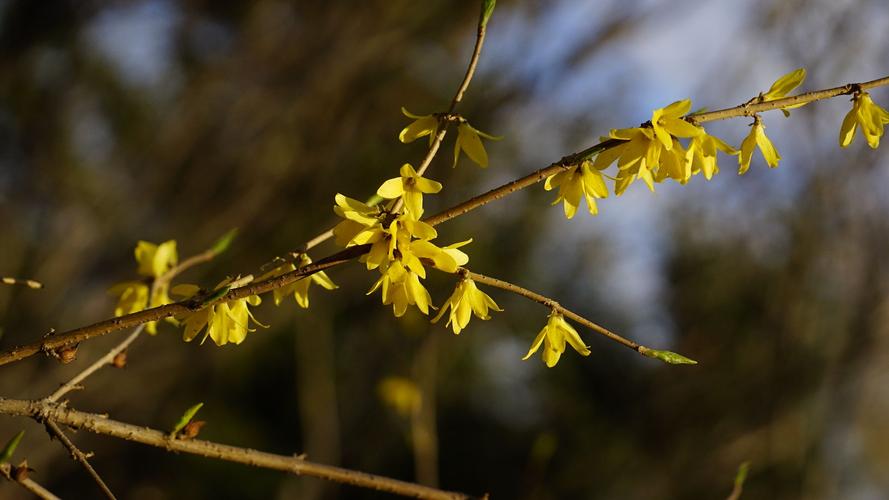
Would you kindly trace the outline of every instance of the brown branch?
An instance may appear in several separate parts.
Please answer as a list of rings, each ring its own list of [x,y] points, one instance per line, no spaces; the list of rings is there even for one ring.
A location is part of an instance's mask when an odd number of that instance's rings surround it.
[[[23,416],[45,421],[50,420],[75,428],[84,429],[95,433],[164,449],[170,452],[180,452],[268,469],[321,478],[345,484],[417,498],[444,499],[463,499],[472,498],[465,494],[445,491],[416,484],[376,475],[311,462],[299,457],[280,455],[201,440],[188,440],[171,438],[168,433],[113,420],[101,415],[73,410],[61,404],[42,401],[31,401],[0,398],[0,414]]]
[[[523,177],[505,184],[423,220],[432,225],[436,225],[461,215],[544,180],[569,166],[573,166],[582,161],[604,150],[617,145],[624,141],[613,139],[608,139],[576,153],[567,156],[556,162]],[[766,111],[775,110],[790,106],[808,103],[854,93],[858,90],[864,90],[889,85],[889,76],[862,83],[852,83],[837,87],[809,92],[776,100],[753,104],[747,103],[730,108],[686,116],[687,121],[696,124],[750,115]]]
[[[552,309],[559,313],[564,315],[594,331],[639,353],[645,355],[653,350],[623,337],[573,312],[562,306],[555,300],[509,282],[473,272],[463,268],[459,271],[466,276],[479,283],[498,288],[522,296]]]
[[[102,491],[106,498],[112,500],[116,500],[116,498],[107,485],[88,461],[87,455],[80,450],[64,433],[57,423],[51,420],[46,420],[44,423],[49,433],[60,441],[68,451],[73,460],[81,464],[96,483]]]
[[[47,337],[37,342],[13,348],[0,354],[0,365],[24,359],[40,352],[49,352],[117,331],[137,326],[141,324],[160,320],[172,316],[189,314],[207,307],[209,304],[194,304],[190,299],[109,319]],[[359,245],[347,248],[328,257],[283,275],[253,283],[230,291],[219,300],[234,300],[264,293],[287,285],[318,272],[349,261],[367,252],[370,245]]]
[[[14,474],[15,467],[8,463],[0,463],[0,472],[5,478],[18,484],[42,500],[60,500],[58,497],[38,483],[28,477],[16,478]]]

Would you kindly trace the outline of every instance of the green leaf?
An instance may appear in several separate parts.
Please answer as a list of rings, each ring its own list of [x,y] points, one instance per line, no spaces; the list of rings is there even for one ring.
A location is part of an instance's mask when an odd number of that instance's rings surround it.
[[[381,197],[376,193],[370,197],[365,203],[366,205],[371,206],[375,206],[377,205],[385,199]]]
[[[238,232],[238,228],[233,228],[227,232],[220,238],[214,243],[210,250],[213,254],[218,255],[226,251],[236,236]]]
[[[697,361],[691,359],[673,352],[664,350],[647,349],[641,352],[648,357],[655,358],[670,364],[697,364]]]
[[[483,0],[482,4],[480,25],[482,28],[486,26],[494,10],[496,4],[496,0]]]
[[[734,482],[734,487],[739,490],[743,487],[744,482],[745,482],[748,475],[750,465],[750,461],[745,461],[739,466]]]
[[[4,447],[0,455],[0,463],[8,462],[14,453],[17,447],[21,441],[24,435],[25,431],[23,430],[17,433]]]
[[[193,418],[203,405],[203,403],[201,402],[187,409],[176,423],[172,431],[171,430],[171,435],[175,435],[179,433]]]
[[[232,286],[228,285],[214,291],[206,296],[201,298],[199,305],[206,305],[214,302],[220,299],[226,295],[230,290]]]

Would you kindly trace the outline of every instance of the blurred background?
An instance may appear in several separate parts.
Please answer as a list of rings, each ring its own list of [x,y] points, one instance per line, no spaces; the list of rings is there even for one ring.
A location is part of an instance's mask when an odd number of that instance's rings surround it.
[[[459,337],[413,310],[399,320],[367,290],[377,277],[353,263],[330,271],[339,290],[312,289],[310,310],[266,301],[255,314],[272,328],[255,332],[241,346],[187,345],[169,324],[132,346],[125,370],[105,369],[69,398],[73,407],[141,425],[168,429],[186,407],[202,400],[203,438],[284,454],[305,453],[315,461],[496,498],[726,498],[739,463],[752,461],[744,498],[880,499],[889,492],[889,154],[867,148],[861,137],[842,151],[836,137],[850,101],[839,98],[795,110],[790,120],[771,112],[763,120],[784,161],[770,172],[757,154],[748,175],[737,177],[734,158],[721,157],[723,171],[709,182],[698,176],[686,186],[661,184],[654,194],[638,183],[623,196],[601,201],[599,217],[581,211],[569,222],[540,185],[439,227],[443,244],[473,237],[470,267],[554,297],[566,306],[644,345],[681,352],[701,364],[677,367],[647,359],[582,329],[594,353],[586,359],[569,350],[554,369],[521,358],[546,319],[546,308],[494,290],[487,290],[505,310],[486,323],[475,319]],[[426,141],[401,145],[396,134],[407,122],[398,107],[422,114],[445,110],[463,74],[473,42],[478,2],[383,0],[367,2],[201,1],[0,1],[0,275],[38,279],[45,290],[0,287],[0,349],[109,317],[115,304],[107,288],[135,277],[134,243],[177,239],[181,257],[200,252],[233,226],[241,233],[229,252],[181,278],[210,287],[229,274],[248,273],[332,226],[334,193],[365,199],[404,162],[419,163]],[[484,171],[465,160],[451,169],[452,134],[427,175],[444,183],[445,191],[426,200],[429,214],[591,145],[611,128],[638,125],[655,109],[683,97],[713,109],[745,102],[792,68],[807,67],[806,91],[889,75],[889,6],[882,0],[499,1],[477,75],[460,110],[479,129],[506,137],[488,146],[492,166]],[[121,498],[377,498],[383,495],[350,487],[157,450],[80,431],[72,436]],[[32,476],[62,497],[99,497],[99,490],[38,425],[22,418],[0,417],[0,442],[24,427],[27,434],[17,453],[36,469]],[[42,398],[121,339],[119,333],[82,345],[70,366],[35,357],[0,369],[0,396]],[[707,125],[709,131],[736,145],[747,135],[749,119]],[[452,293],[454,277],[436,273],[426,283],[438,305]],[[392,394],[420,398],[421,409],[410,416],[390,402]],[[22,497],[17,485],[1,482],[0,498]],[[876,103],[889,106],[889,89],[871,91]],[[330,242],[311,254],[317,259],[337,250]]]

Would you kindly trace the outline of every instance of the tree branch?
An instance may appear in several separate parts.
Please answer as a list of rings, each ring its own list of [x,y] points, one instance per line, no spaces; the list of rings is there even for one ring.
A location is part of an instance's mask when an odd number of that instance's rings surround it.
[[[102,491],[106,498],[112,500],[116,500],[116,498],[107,485],[88,461],[87,455],[80,450],[64,433],[60,427],[53,420],[46,420],[44,423],[49,433],[60,441],[68,451],[73,460],[81,464],[83,467],[96,483]]]
[[[0,463],[0,473],[7,479],[16,483],[42,500],[60,500],[58,497],[38,483],[28,477],[18,478],[14,477],[14,466],[8,463]]]
[[[167,433],[145,427],[132,425],[110,419],[105,416],[71,409],[62,404],[43,401],[19,400],[0,398],[0,414],[30,417],[41,422],[51,420],[71,427],[164,449],[171,452],[180,452],[268,469],[321,478],[345,484],[417,498],[442,499],[467,499],[472,497],[462,493],[450,492],[381,476],[311,462],[299,457],[280,455],[201,440],[188,440],[171,438]]]

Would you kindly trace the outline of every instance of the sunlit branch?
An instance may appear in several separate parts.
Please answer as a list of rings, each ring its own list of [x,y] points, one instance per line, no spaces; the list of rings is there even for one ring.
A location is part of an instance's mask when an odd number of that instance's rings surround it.
[[[99,434],[156,447],[172,452],[185,453],[263,468],[325,479],[345,484],[417,498],[444,499],[466,499],[471,497],[462,493],[450,492],[394,479],[312,462],[298,456],[286,456],[194,439],[189,440],[172,438],[166,432],[113,420],[101,415],[73,410],[61,404],[42,401],[17,400],[0,398],[0,414],[30,417],[39,420],[51,420],[74,428],[83,429]]]

